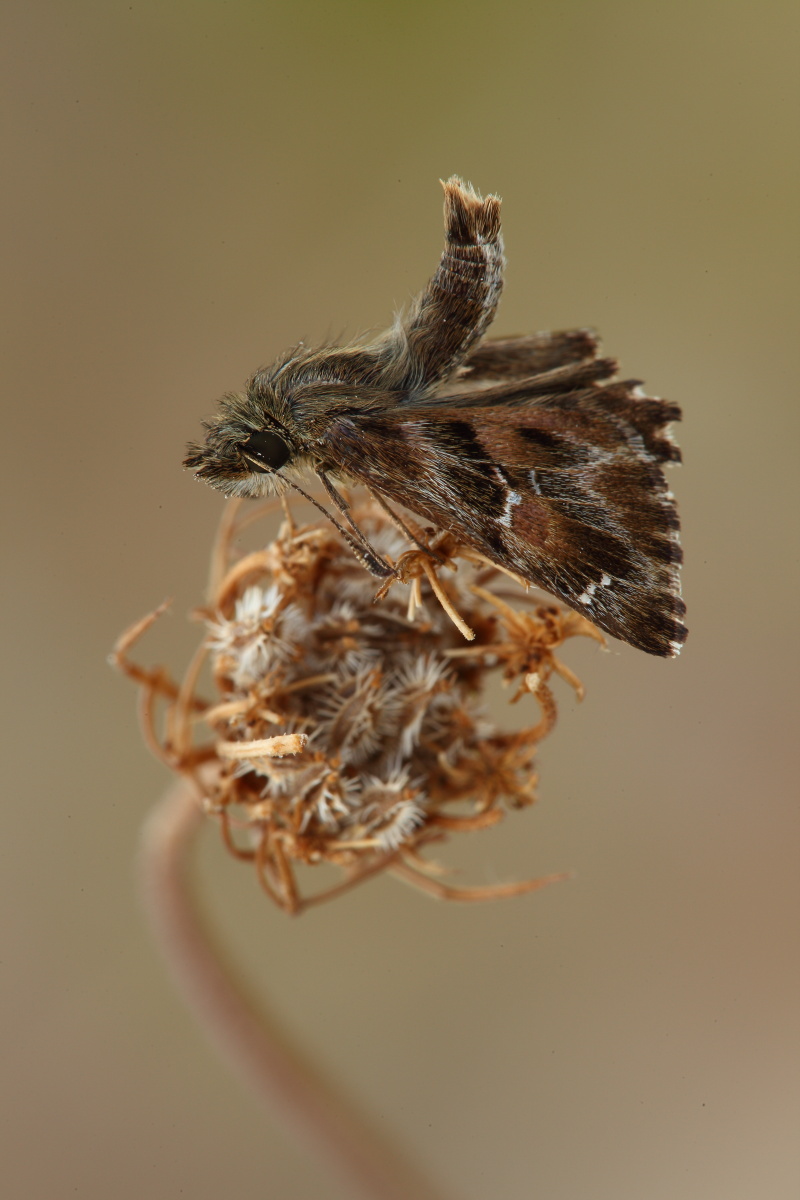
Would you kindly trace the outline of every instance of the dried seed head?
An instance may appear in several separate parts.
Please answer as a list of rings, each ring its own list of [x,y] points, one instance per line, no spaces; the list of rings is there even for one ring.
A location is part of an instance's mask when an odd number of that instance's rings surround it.
[[[240,518],[239,501],[229,508],[215,559],[218,578],[207,614],[206,652],[219,696],[209,705],[194,695],[198,664],[180,690],[160,672],[146,672],[130,663],[126,652],[143,625],[120,643],[116,662],[152,692],[168,699],[167,733],[160,746],[173,767],[196,778],[207,810],[219,819],[226,841],[237,856],[254,860],[263,886],[287,911],[298,911],[324,894],[301,898],[293,866],[331,862],[345,869],[345,887],[387,866],[441,895],[476,896],[428,879],[419,849],[453,831],[483,828],[501,819],[504,809],[528,805],[535,799],[535,747],[555,722],[555,702],[547,680],[555,671],[581,692],[576,678],[554,655],[569,636],[602,637],[582,616],[551,603],[538,605],[521,592],[493,567],[445,536],[435,538],[436,551],[446,562],[434,572],[430,557],[416,550],[404,554],[397,533],[382,510],[368,503],[355,516],[374,547],[397,562],[401,586],[389,587],[376,604],[375,585],[333,527],[325,523],[297,528],[289,519],[267,549],[236,560],[231,548]],[[503,732],[487,720],[481,696],[492,672],[518,685],[512,699],[538,700],[535,724],[523,731]],[[214,735],[211,743],[197,747],[193,735],[198,709]],[[477,892],[483,895],[507,894],[541,885],[540,880]],[[475,632],[474,640],[466,644],[460,626]]]

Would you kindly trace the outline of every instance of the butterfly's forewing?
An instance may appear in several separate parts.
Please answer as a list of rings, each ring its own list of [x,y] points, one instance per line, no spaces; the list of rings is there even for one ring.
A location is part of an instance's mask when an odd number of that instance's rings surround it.
[[[681,415],[674,405],[639,397],[631,384],[613,384],[524,399],[518,384],[507,404],[498,395],[489,407],[475,407],[476,396],[441,398],[442,407],[424,406],[336,419],[324,438],[330,457],[342,470],[482,552],[486,556],[554,594],[609,633],[651,653],[667,656],[677,653],[686,636],[678,580],[681,557],[676,510],[660,465],[680,458],[663,427]],[[531,380],[531,391],[538,392],[541,385]]]

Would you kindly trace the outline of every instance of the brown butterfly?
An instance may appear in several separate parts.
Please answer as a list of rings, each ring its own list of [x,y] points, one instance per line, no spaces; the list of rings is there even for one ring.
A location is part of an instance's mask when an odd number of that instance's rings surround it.
[[[226,396],[206,429],[205,443],[190,445],[183,464],[227,496],[263,496],[298,484],[292,477],[299,467],[314,471],[354,531],[346,537],[366,568],[379,577],[394,574],[348,517],[348,506],[328,476],[367,486],[380,500],[397,502],[524,579],[551,592],[607,632],[653,655],[677,655],[686,637],[679,587],[679,518],[661,466],[681,458],[665,426],[681,417],[678,406],[644,396],[635,381],[615,382],[616,360],[598,357],[599,342],[590,331],[580,330],[480,341],[494,315],[501,293],[504,262],[498,197],[480,195],[455,176],[445,183],[445,250],[431,282],[387,332],[369,343],[310,349],[301,344],[252,377],[245,393]]]

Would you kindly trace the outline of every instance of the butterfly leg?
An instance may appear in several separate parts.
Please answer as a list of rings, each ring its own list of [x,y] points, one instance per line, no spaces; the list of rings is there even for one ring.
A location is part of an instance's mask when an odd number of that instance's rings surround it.
[[[369,573],[378,578],[393,578],[396,574],[394,568],[372,549],[368,541],[351,520],[349,521],[358,536],[358,540],[347,530],[342,526],[340,522],[313,497],[302,489],[297,483],[283,477],[287,483],[305,499],[317,508],[331,523],[338,531],[349,546],[356,558]]]
[[[417,537],[404,521],[397,515],[380,494],[368,486],[364,485],[371,496],[386,513],[395,524],[406,536],[412,542],[428,557],[443,566],[445,560],[439,555],[433,551]]]
[[[393,577],[396,573],[392,566],[376,552],[350,515],[350,505],[332,483],[323,470],[317,470],[316,473],[331,500],[343,515],[355,536],[356,542],[330,514],[326,512],[330,520],[345,536],[351,548],[363,565],[376,577],[385,578]]]

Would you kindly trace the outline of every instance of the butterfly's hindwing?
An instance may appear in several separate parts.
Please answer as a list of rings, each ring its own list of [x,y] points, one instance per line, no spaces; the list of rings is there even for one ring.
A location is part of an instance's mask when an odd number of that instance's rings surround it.
[[[462,369],[462,376],[471,384],[483,379],[492,380],[528,378],[562,368],[596,359],[599,347],[599,338],[589,328],[555,332],[543,332],[531,335],[488,339],[471,350]]]

